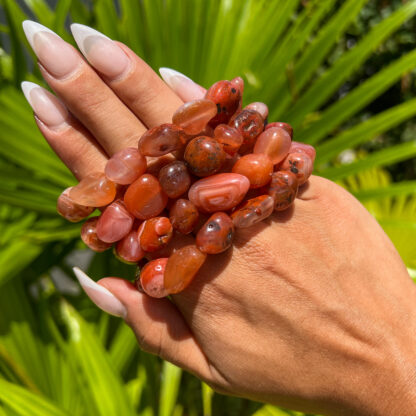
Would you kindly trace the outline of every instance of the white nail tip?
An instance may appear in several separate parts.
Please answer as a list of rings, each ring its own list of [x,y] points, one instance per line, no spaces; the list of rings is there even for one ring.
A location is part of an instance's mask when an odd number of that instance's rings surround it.
[[[48,28],[36,22],[28,20],[26,20],[22,22],[23,29],[28,41],[32,48],[33,50],[34,46],[34,37],[36,33],[42,32],[46,32],[59,36],[54,32]]]
[[[74,38],[78,46],[84,55],[86,54],[85,45],[84,43],[86,38],[90,36],[97,36],[110,40],[112,40],[100,32],[88,26],[76,23],[75,23],[70,26],[70,27]]]
[[[32,82],[27,81],[23,81],[21,84],[21,88],[28,102],[32,105],[31,98],[31,96],[30,95],[32,90],[36,88],[43,88],[38,85]]]
[[[193,82],[190,78],[176,70],[169,68],[165,67],[161,67],[160,69],[159,67],[159,72],[162,78],[168,85],[172,87],[174,86],[172,82],[173,77],[179,77],[190,81]]]
[[[78,267],[74,267],[73,270],[80,284],[86,293],[90,298],[99,308],[108,313],[115,316],[120,317],[125,317],[126,313],[126,309],[122,303],[106,288],[98,284],[94,281]]]

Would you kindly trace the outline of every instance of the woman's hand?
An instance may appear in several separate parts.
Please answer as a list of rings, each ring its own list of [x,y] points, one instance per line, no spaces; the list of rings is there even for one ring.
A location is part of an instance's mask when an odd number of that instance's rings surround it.
[[[141,347],[191,371],[219,391],[306,411],[334,415],[414,415],[416,406],[416,290],[399,255],[378,224],[354,197],[330,181],[313,176],[301,191],[292,210],[274,214],[268,221],[252,228],[238,230],[233,248],[222,254],[210,256],[190,286],[183,292],[169,299],[155,299],[139,292],[126,279],[106,278],[96,284],[80,271],[76,273],[85,290],[99,306],[110,312],[124,317],[135,333]],[[174,111],[185,101],[203,96],[205,90],[180,74],[166,69],[163,75],[169,86],[156,75],[150,67],[125,46],[80,25],[73,27],[75,37],[90,66],[75,49],[41,26],[28,21],[24,27],[29,40],[39,58],[42,74],[62,102],[32,84],[25,84],[24,91],[35,112],[37,124],[48,142],[79,180],[92,171],[102,171],[109,156],[128,146],[136,146],[139,138],[147,129],[170,120]]]

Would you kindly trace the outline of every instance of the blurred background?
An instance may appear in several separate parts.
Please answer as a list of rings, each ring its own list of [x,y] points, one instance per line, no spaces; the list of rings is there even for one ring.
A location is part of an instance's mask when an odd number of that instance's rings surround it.
[[[70,43],[75,44],[67,28],[72,21],[87,24],[130,46],[155,69],[165,66],[181,71],[206,87],[218,80],[242,76],[246,82],[245,102],[264,101],[270,108],[269,121],[286,121],[294,126],[295,140],[311,143],[317,148],[316,173],[339,183],[355,195],[376,218],[394,242],[414,279],[416,273],[416,0],[19,0],[0,0],[0,415],[103,415],[175,416],[220,415],[267,416],[300,415],[296,412],[213,393],[209,387],[172,365],[138,350],[134,336],[124,323],[99,311],[81,292],[72,275],[71,266],[79,265],[95,278],[112,275],[134,278],[134,268],[120,263],[110,253],[92,254],[79,239],[80,225],[68,224],[56,214],[55,203],[61,191],[76,181],[44,142],[34,123],[32,113],[20,90],[20,82],[27,79],[44,85],[21,26],[22,20],[33,19],[49,27]]]

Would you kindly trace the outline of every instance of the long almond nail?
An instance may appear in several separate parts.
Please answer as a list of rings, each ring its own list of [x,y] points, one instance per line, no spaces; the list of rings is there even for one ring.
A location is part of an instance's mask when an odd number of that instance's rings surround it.
[[[54,128],[59,127],[65,124],[69,114],[67,109],[61,101],[47,90],[34,83],[25,81],[21,85],[22,90],[26,98],[36,115],[46,126]]]
[[[125,307],[109,290],[102,286],[98,284],[94,281],[80,269],[74,266],[73,270],[79,282],[83,289],[92,301],[103,311],[115,316],[125,318],[127,311]]]
[[[82,62],[82,60],[74,48],[52,31],[44,26],[36,22],[25,20],[22,25],[27,39],[42,65],[51,75],[57,78],[63,78],[75,71]]]
[[[111,39],[99,32],[87,26],[80,24],[71,24],[71,30],[77,44],[83,54],[95,69],[110,78],[117,78],[124,74],[129,66],[130,60],[121,48]]]

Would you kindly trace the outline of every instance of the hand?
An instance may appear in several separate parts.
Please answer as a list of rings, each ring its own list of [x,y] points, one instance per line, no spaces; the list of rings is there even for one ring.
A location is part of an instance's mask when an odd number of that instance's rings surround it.
[[[412,345],[416,338],[416,290],[399,255],[376,221],[350,194],[330,181],[313,176],[301,191],[292,210],[274,214],[268,222],[237,232],[233,249],[208,259],[191,285],[183,292],[169,299],[154,299],[137,291],[127,280],[106,277],[96,284],[80,271],[76,273],[88,295],[104,310],[123,317],[135,333],[141,347],[192,372],[219,391],[305,411],[334,415],[415,415],[416,403],[416,348]],[[79,180],[92,171],[103,171],[108,156],[128,146],[136,146],[139,138],[146,129],[171,120],[172,113],[186,100],[202,97],[204,90],[187,78],[170,71],[163,72],[172,90],[138,57],[128,48],[82,26],[75,26],[75,38],[92,66],[86,63],[75,49],[38,24],[25,23],[25,31],[39,58],[42,75],[63,102],[29,83],[24,86],[25,93],[34,109],[38,126],[48,142]]]

